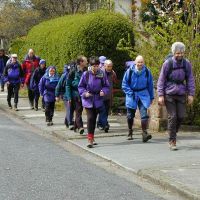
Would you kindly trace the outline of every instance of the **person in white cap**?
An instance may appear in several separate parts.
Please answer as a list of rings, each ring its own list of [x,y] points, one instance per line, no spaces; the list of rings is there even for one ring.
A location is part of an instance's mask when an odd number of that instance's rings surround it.
[[[11,99],[14,92],[14,108],[17,112],[18,110],[17,106],[18,104],[18,97],[20,86],[20,84],[23,88],[24,81],[23,76],[24,76],[23,71],[20,64],[17,60],[17,54],[12,54],[11,58],[11,62],[7,65],[4,71],[4,81],[7,85],[7,92],[8,90],[7,100],[9,108],[12,109]]]

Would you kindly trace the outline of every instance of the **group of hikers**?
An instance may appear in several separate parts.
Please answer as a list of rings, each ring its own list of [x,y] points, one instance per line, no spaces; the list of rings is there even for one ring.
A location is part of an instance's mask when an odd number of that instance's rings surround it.
[[[78,132],[82,135],[84,132],[82,116],[83,108],[85,108],[87,116],[87,126],[88,148],[91,148],[98,144],[94,141],[94,134],[96,126],[101,130],[108,132],[110,127],[108,120],[109,113],[113,100],[113,84],[117,82],[117,77],[113,67],[113,62],[104,56],[87,58],[84,56],[79,56],[76,61],[65,65],[63,74],[59,77],[55,66],[46,67],[46,61],[35,55],[34,51],[30,49],[21,65],[16,54],[12,54],[10,58],[5,55],[5,51],[1,48],[0,53],[0,71],[1,91],[4,91],[4,84],[7,84],[7,100],[9,108],[12,109],[11,98],[14,97],[14,109],[17,111],[19,89],[26,85],[28,92],[28,96],[31,109],[38,110],[38,102],[41,95],[42,97],[42,108],[45,112],[46,120],[48,126],[52,126],[55,106],[55,102],[62,99],[66,108],[65,125],[71,130]],[[160,106],[166,105],[168,117],[169,146],[171,150],[177,150],[176,141],[177,133],[186,113],[186,103],[192,104],[195,92],[195,85],[191,63],[184,57],[185,45],[180,42],[174,42],[171,48],[171,54],[164,61],[157,84],[158,102]],[[141,116],[142,138],[143,142],[149,141],[152,137],[147,131],[149,120],[148,110],[154,99],[154,94],[153,77],[149,68],[145,67],[144,59],[140,54],[135,60],[126,62],[127,67],[122,82],[122,89],[126,96],[125,102],[127,110],[128,140],[133,140],[133,129],[135,114],[138,107]]]

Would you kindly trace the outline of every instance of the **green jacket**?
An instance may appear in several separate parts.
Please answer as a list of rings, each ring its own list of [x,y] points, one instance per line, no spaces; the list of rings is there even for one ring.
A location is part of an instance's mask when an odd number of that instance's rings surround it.
[[[68,100],[72,100],[74,98],[78,97],[80,100],[80,96],[78,90],[78,86],[82,75],[84,71],[81,71],[77,65],[77,68],[72,70],[69,74],[67,81],[66,88],[66,95]]]

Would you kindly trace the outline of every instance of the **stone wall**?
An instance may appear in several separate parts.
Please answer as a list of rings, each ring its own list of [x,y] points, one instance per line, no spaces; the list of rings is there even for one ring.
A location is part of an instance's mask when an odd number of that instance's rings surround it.
[[[155,92],[155,99],[153,103],[148,111],[150,117],[149,122],[149,129],[157,132],[166,130],[167,126],[167,114],[165,106],[159,106],[158,103],[158,98],[156,90]],[[141,122],[140,117],[139,111],[137,109],[135,120],[135,125],[140,127]]]

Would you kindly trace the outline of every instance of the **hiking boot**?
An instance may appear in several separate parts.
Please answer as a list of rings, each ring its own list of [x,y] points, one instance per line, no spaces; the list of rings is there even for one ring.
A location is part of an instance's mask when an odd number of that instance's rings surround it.
[[[18,111],[17,104],[14,105],[14,110],[17,111]]]
[[[47,122],[47,126],[51,126],[51,122]]]
[[[8,102],[8,106],[11,110],[12,108],[11,102]]]
[[[145,144],[148,140],[152,139],[152,136],[150,134],[149,135],[147,131],[143,131],[142,134],[143,139],[142,139]]]
[[[51,126],[53,126],[53,122],[51,120],[50,125]]]
[[[84,131],[84,128],[80,128],[79,130],[79,134],[82,135],[83,135]]]
[[[176,145],[176,140],[172,140],[169,142],[169,146],[170,150],[174,151],[178,150],[177,146]]]
[[[35,111],[38,111],[38,103],[39,102],[35,101],[35,109],[34,107]]]
[[[108,133],[110,126],[108,125],[110,124],[106,125],[104,129],[105,133]]]
[[[128,139],[126,140],[133,140],[133,130],[129,130]]]
[[[30,109],[33,110],[34,108],[34,103],[33,102],[29,102],[30,106]]]

